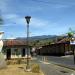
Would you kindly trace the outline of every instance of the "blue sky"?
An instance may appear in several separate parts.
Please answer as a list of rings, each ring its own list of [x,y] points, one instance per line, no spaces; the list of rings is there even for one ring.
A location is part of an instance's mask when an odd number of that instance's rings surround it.
[[[28,15],[31,16],[30,27],[30,36],[48,35],[61,35],[67,33],[70,27],[74,30],[75,30],[75,0],[0,0],[0,8],[2,17],[4,21],[3,27],[2,25],[0,28],[0,30],[3,31],[4,31],[4,35],[3,38],[11,38],[22,37],[26,37],[26,22],[24,17]]]

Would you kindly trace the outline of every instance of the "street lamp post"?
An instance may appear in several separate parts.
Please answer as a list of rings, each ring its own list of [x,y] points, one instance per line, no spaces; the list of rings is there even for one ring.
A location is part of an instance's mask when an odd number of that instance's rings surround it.
[[[31,16],[27,16],[25,17],[27,24],[27,60],[26,71],[30,71],[31,69],[30,70],[29,59],[30,52],[29,47],[29,24]]]

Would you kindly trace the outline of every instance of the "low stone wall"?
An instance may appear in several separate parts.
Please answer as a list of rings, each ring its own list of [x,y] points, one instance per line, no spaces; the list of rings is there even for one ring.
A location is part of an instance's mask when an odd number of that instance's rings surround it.
[[[6,66],[6,62],[4,58],[4,56],[1,52],[0,55],[0,69],[3,68],[7,67]]]

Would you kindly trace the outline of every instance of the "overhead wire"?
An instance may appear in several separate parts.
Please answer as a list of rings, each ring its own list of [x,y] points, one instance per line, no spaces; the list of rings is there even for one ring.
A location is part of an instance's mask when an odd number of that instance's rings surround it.
[[[58,4],[60,4],[58,1],[49,1],[37,0],[30,0],[35,2],[38,3],[42,3],[46,5]],[[63,6],[64,3],[63,2],[61,3]]]
[[[32,1],[40,4],[41,3],[44,5],[50,5],[55,3],[48,1],[36,0],[30,0]]]

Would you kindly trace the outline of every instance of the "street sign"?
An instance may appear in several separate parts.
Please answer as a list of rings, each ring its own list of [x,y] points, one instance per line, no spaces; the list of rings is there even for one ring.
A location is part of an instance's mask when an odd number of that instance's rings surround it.
[[[73,37],[72,40],[70,42],[71,45],[75,45],[75,39]]]
[[[75,41],[70,41],[70,44],[74,45],[75,43]]]

